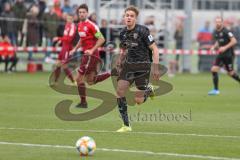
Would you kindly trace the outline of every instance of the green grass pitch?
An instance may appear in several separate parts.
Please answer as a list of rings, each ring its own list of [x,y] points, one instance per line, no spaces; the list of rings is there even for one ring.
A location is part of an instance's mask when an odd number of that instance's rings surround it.
[[[240,159],[240,85],[225,75],[220,75],[220,87],[221,93],[219,96],[211,97],[206,94],[212,87],[211,74],[179,75],[173,78],[164,77],[163,79],[172,84],[174,88],[171,92],[167,94],[148,101],[144,104],[140,106],[129,106],[129,113],[132,117],[133,133],[115,133],[114,131],[121,127],[121,121],[118,114],[117,108],[111,112],[99,118],[84,122],[76,122],[62,121],[55,116],[54,109],[56,104],[64,99],[72,99],[75,105],[78,101],[78,96],[66,95],[53,91],[48,85],[48,81],[49,73],[42,73],[30,74],[24,73],[6,74],[0,73],[0,160],[77,160],[82,159],[75,150],[74,145],[78,138],[86,135],[91,137],[96,141],[97,147],[95,154],[91,157],[84,157],[83,159],[96,160],[130,160],[134,159],[149,160],[158,160],[160,159],[169,160],[212,159],[221,160]],[[179,120],[173,119],[152,119],[144,117],[159,112],[169,115],[185,115],[185,117]],[[108,80],[102,83],[98,84],[93,88],[114,93],[111,81]],[[91,98],[89,99],[90,110],[98,105],[101,101]],[[71,111],[75,113],[84,112],[87,110],[72,107]],[[135,116],[140,112],[142,117],[138,118]]]

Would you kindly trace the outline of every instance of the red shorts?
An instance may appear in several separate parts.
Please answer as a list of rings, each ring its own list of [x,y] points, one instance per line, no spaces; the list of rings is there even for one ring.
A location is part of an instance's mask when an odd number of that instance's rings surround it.
[[[69,59],[69,53],[72,48],[73,47],[62,47],[62,49],[58,56],[58,60],[62,62],[60,63],[66,63]]]
[[[99,52],[97,51],[92,54],[94,55],[87,55],[83,54],[81,58],[81,62],[80,66],[78,70],[79,74],[83,75],[88,74],[90,74],[92,72],[98,73],[98,72],[101,68],[102,61],[99,55]]]

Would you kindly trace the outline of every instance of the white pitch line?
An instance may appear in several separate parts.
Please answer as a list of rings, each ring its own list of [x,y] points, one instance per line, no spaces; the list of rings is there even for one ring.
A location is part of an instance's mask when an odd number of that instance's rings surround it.
[[[187,136],[200,137],[204,137],[221,138],[225,138],[240,139],[240,136],[222,135],[217,135],[205,134],[187,133],[179,133],[161,132],[128,132],[125,134],[134,134],[151,135],[159,135],[176,136]],[[72,129],[58,129],[38,128],[10,128],[0,127],[0,130],[14,130],[31,131],[52,131],[57,132],[55,131],[64,132],[82,132],[99,133],[114,133],[118,134],[114,131],[102,130],[90,130]]]
[[[157,156],[165,156],[183,158],[196,158],[200,159],[223,160],[240,160],[239,158],[220,157],[215,156],[201,155],[185,154],[171,153],[161,152],[143,151],[133,150],[117,149],[101,148],[97,148],[98,151],[113,152],[131,153],[142,154],[152,155]],[[69,149],[73,149],[76,147],[64,145],[58,145],[40,144],[34,144],[24,143],[6,142],[0,142],[0,145],[10,145],[26,147],[33,147],[50,148],[56,148]]]

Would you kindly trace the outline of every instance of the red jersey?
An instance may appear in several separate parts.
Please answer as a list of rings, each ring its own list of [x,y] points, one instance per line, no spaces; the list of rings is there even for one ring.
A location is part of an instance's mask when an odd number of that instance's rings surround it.
[[[72,42],[75,36],[76,32],[76,27],[74,23],[66,23],[63,35],[63,37],[59,37],[59,40],[63,41],[62,42],[62,47],[68,47],[72,46]]]
[[[98,39],[97,40],[98,34],[99,33],[100,33],[99,27],[95,24],[89,20],[87,18],[87,20],[83,22],[79,22],[78,27],[78,34],[79,32],[81,46],[83,51],[87,51],[85,50],[90,49],[94,47]]]
[[[7,42],[3,41],[5,42],[0,42],[0,48],[1,48],[0,52],[0,56],[6,57],[4,56],[10,56],[10,57],[14,55],[15,53],[12,49],[12,51],[7,49],[12,48],[14,47],[10,44],[12,43]]]

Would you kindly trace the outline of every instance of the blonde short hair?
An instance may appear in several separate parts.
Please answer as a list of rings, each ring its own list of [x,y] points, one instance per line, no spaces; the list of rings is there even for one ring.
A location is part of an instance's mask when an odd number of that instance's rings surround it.
[[[131,11],[135,12],[136,16],[140,15],[139,14],[139,11],[137,7],[130,5],[132,6],[130,6],[125,9],[125,14],[127,11]]]

